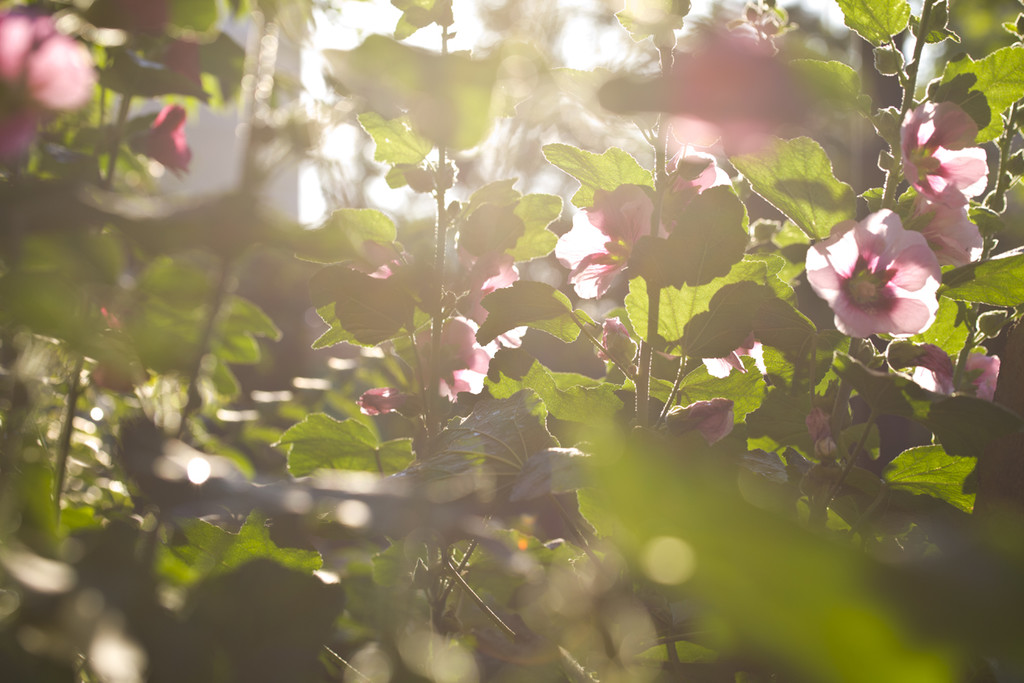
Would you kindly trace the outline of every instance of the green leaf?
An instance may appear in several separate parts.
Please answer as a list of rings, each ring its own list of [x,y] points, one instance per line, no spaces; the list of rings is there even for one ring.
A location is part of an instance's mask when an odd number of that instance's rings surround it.
[[[954,300],[982,303],[1000,306],[1017,306],[1024,302],[1024,253],[1014,253],[955,268],[944,273],[941,295]]]
[[[331,469],[378,472],[382,474],[391,474],[407,467],[413,459],[410,439],[398,439],[381,444],[375,434],[363,423],[353,420],[338,421],[322,413],[314,413],[284,432],[274,445],[286,447],[289,472],[295,477],[306,476],[320,469]]]
[[[809,458],[815,459],[814,446],[806,425],[806,419],[810,409],[808,399],[805,395],[794,396],[782,389],[773,387],[765,396],[760,407],[746,417],[746,422],[750,448],[757,447],[773,452],[780,451],[786,447],[794,447]]]
[[[366,242],[371,241],[383,245],[392,244],[397,236],[395,225],[389,217],[376,209],[360,209],[344,208],[336,210],[317,229],[304,231],[297,236],[296,245],[296,257],[311,262],[329,264],[353,260],[364,260]]]
[[[509,252],[517,263],[547,256],[553,251],[559,237],[547,228],[560,217],[563,203],[561,197],[544,194],[531,194],[525,196],[516,204],[515,213],[524,224],[526,230]]]
[[[509,497],[511,501],[529,500],[573,491],[583,486],[586,480],[584,469],[586,454],[574,448],[549,448],[531,456],[512,486]]]
[[[858,112],[864,114],[870,114],[872,103],[870,96],[863,93],[861,78],[855,69],[839,61],[825,61],[813,59],[796,59],[790,63],[820,101],[835,109]]]
[[[445,461],[468,463],[487,463],[499,474],[518,474],[534,454],[557,445],[545,426],[547,411],[543,403],[533,391],[523,390],[506,399],[487,399],[479,402],[468,417],[453,419],[437,438],[435,455],[424,463],[424,467],[444,466]]]
[[[1016,45],[998,50],[977,61],[966,55],[961,60],[948,62],[941,78],[944,84],[962,74],[972,74],[976,79],[972,87],[983,94],[991,111],[991,120],[979,133],[976,142],[979,144],[996,139],[1003,130],[1001,115],[1011,104],[1024,97],[1024,47]]]
[[[760,407],[766,393],[766,383],[756,366],[754,359],[750,357],[743,357],[742,361],[746,372],[733,371],[726,378],[716,378],[711,376],[703,365],[686,375],[680,384],[676,403],[684,406],[699,401],[722,397],[732,399],[735,421],[743,424],[747,415]]]
[[[122,48],[111,49],[112,54],[109,67],[100,72],[100,85],[125,95],[153,98],[171,94],[187,95],[206,101],[208,97],[207,93],[189,77],[171,69],[161,63],[147,60],[134,51]]]
[[[939,445],[915,447],[903,452],[884,468],[882,476],[891,489],[906,491],[916,495],[927,495],[946,502],[967,513],[972,513],[976,494],[965,492],[965,480],[974,470],[977,460],[970,457],[954,457],[947,454]]]
[[[215,0],[171,0],[170,5],[170,20],[173,25],[179,28],[201,33],[211,30],[219,19],[218,4]]]
[[[483,298],[482,305],[488,312],[488,316],[476,334],[479,343],[485,344],[514,327],[525,326],[544,331],[566,342],[572,342],[578,337],[580,330],[575,321],[572,307],[568,298],[554,287],[540,282],[520,280],[509,287],[496,290]]]
[[[350,340],[363,345],[374,345],[398,335],[402,329],[412,325],[414,301],[411,295],[392,279],[375,278],[343,266],[328,266],[314,275],[310,282],[311,297],[319,315],[331,328],[331,336],[324,336],[314,344],[314,348],[319,348],[343,341]]]
[[[452,22],[452,13],[451,0],[391,0],[391,4],[403,12],[396,26],[394,37],[399,40],[407,38],[418,30],[435,22],[442,26],[449,26]]]
[[[732,157],[730,161],[749,181],[753,190],[781,211],[810,236],[820,238],[828,236],[833,226],[842,221],[855,219],[855,196],[851,187],[835,178],[831,161],[818,143],[806,136],[790,140],[775,139],[765,150],[757,154]]]
[[[911,14],[911,8],[907,0],[836,0],[844,14],[846,25],[874,45],[877,46],[889,41],[891,37],[900,33],[907,27]]]
[[[355,93],[367,98],[373,108],[379,111],[391,111],[396,105],[408,111],[409,120],[415,131],[435,144],[460,149],[468,149],[482,142],[490,129],[492,93],[499,63],[496,58],[476,60],[464,53],[440,54],[406,45],[380,35],[370,35],[361,45],[350,51],[330,50],[323,51],[330,70],[330,80],[345,94]]]
[[[648,236],[641,237],[634,247],[629,262],[630,273],[640,274],[653,286],[697,286],[707,284],[717,277],[726,276],[733,265],[741,260],[748,241],[746,209],[730,187],[713,187],[693,198],[680,213],[664,217],[676,224],[667,239]]]
[[[586,377],[569,373],[553,373],[538,361],[534,361],[527,373],[517,378],[512,378],[502,373],[498,382],[487,380],[487,387],[494,398],[507,398],[524,389],[528,388],[536,392],[552,416],[561,420],[585,423],[614,419],[623,406],[623,402],[614,394],[618,387],[608,382],[597,382]]]
[[[904,417],[920,422],[931,430],[950,456],[981,457],[991,440],[1019,431],[1024,427],[1024,422],[1020,417],[995,403],[964,395],[944,396],[926,391],[906,377],[871,370],[846,354],[837,353],[834,360],[835,370],[876,412]]]
[[[611,191],[624,184],[635,184],[653,188],[653,179],[650,171],[644,169],[629,153],[617,148],[610,148],[601,154],[592,153],[566,144],[554,143],[543,146],[543,153],[548,162],[579,181],[581,186],[571,200],[574,205],[581,208],[592,206],[594,202],[594,190]]]
[[[238,296],[232,296],[226,304],[218,335],[213,345],[214,352],[223,362],[241,364],[253,364],[259,362],[261,355],[259,345],[255,338],[262,337],[277,341],[281,338],[281,332],[270,318],[254,303]]]
[[[468,216],[459,229],[459,248],[472,255],[478,257],[490,254],[503,252],[513,247],[525,233],[525,226],[522,220],[515,214],[513,205],[500,206],[487,204],[480,207]]]
[[[968,332],[967,326],[961,318],[959,310],[962,305],[949,298],[939,297],[939,306],[935,320],[931,326],[921,334],[910,337],[910,341],[920,343],[930,343],[939,347],[952,357],[955,358],[966,343]]]
[[[625,8],[615,15],[623,27],[628,31],[635,42],[640,42],[653,35],[656,46],[674,41],[674,31],[683,27],[683,19],[690,11],[690,0],[627,0]]]
[[[198,519],[186,520],[181,523],[186,543],[164,546],[159,560],[161,571],[175,576],[179,582],[187,585],[209,576],[225,573],[258,558],[271,560],[285,567],[308,573],[315,571],[322,566],[322,558],[317,551],[279,547],[271,540],[265,517],[259,511],[252,511],[237,534],[229,532],[217,526]]]
[[[417,134],[412,128],[407,116],[388,120],[374,112],[365,112],[358,116],[359,123],[375,142],[374,160],[394,165],[398,164],[419,165],[433,148],[432,143]]]

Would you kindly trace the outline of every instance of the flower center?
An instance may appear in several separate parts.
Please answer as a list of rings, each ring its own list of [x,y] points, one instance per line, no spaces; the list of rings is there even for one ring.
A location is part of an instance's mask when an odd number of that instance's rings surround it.
[[[894,275],[894,271],[873,272],[867,269],[867,265],[862,257],[858,262],[853,274],[845,283],[844,289],[854,304],[860,308],[871,310],[879,307],[887,298],[885,286]]]
[[[910,155],[910,160],[914,165],[918,173],[918,179],[923,180],[926,176],[936,174],[939,170],[941,166],[940,161],[933,156],[935,148],[930,146],[922,146],[911,151]]]

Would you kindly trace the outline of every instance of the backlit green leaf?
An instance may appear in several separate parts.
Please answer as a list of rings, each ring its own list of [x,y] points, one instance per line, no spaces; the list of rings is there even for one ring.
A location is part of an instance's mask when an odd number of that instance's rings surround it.
[[[912,448],[902,453],[886,466],[882,474],[883,478],[893,489],[906,491],[918,495],[927,495],[942,500],[967,513],[972,513],[975,495],[965,491],[965,481],[974,470],[977,459],[969,457],[954,457],[947,454],[941,446],[931,445]]]
[[[1000,306],[1014,306],[1024,303],[1024,253],[1015,253],[1010,255],[970,264],[953,269],[943,274],[943,283],[942,296],[956,300],[989,304]]]
[[[846,25],[858,33],[866,40],[877,46],[889,41],[891,37],[900,33],[906,28],[911,15],[911,8],[907,0],[836,0],[843,12]]]
[[[358,116],[359,123],[375,142],[374,159],[381,163],[419,165],[433,148],[432,143],[419,135],[413,130],[407,118],[403,117],[388,120],[374,112],[364,112]]]
[[[363,423],[353,420],[338,421],[322,413],[314,413],[284,432],[274,445],[285,447],[288,453],[288,469],[294,477],[306,476],[320,469],[333,469],[377,472],[384,474],[391,474],[405,468],[412,461],[411,440],[402,439],[381,443],[373,432]]]
[[[335,210],[317,229],[300,232],[296,240],[296,256],[301,259],[317,263],[329,264],[352,260],[363,260],[366,254],[366,242],[371,241],[383,245],[393,243],[397,235],[395,226],[391,219],[376,209],[362,209],[344,208]]]
[[[565,144],[554,143],[543,146],[544,157],[552,164],[579,181],[581,186],[571,200],[576,207],[588,207],[594,205],[594,190],[611,191],[624,184],[634,184],[653,187],[652,173],[645,169],[628,153],[618,148],[610,148],[600,155]]]
[[[947,64],[942,77],[943,84],[962,74],[970,74],[977,78],[972,87],[983,94],[991,111],[991,121],[978,133],[977,144],[996,139],[1004,129],[1000,115],[1012,104],[1024,96],[1024,47],[1016,45],[1000,49],[976,61],[966,55],[961,59]]]
[[[835,178],[831,161],[818,143],[806,136],[790,140],[776,139],[759,153],[733,157],[729,160],[749,181],[753,190],[781,211],[814,239],[828,236],[833,226],[841,221],[855,219],[855,196],[851,187]]]

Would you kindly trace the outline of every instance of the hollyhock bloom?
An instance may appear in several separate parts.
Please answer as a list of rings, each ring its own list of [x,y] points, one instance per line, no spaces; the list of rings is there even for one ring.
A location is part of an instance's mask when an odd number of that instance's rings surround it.
[[[972,352],[967,358],[965,366],[965,378],[967,385],[962,384],[955,388],[953,384],[953,364],[944,352],[945,361],[932,364],[923,363],[915,368],[912,378],[915,383],[928,390],[944,394],[951,394],[956,390],[964,391],[986,400],[993,401],[1001,360],[995,356],[989,356],[984,353]]]
[[[460,249],[460,258],[468,269],[467,282],[468,295],[463,299],[460,308],[470,319],[482,325],[489,313],[482,305],[483,298],[494,291],[510,286],[519,279],[519,273],[512,256],[504,252],[491,252],[477,258]],[[519,348],[527,327],[518,327],[507,331],[495,339],[500,346],[511,348]]]
[[[757,367],[763,376],[767,374],[767,369],[765,364],[763,348],[760,342],[756,342],[752,333],[746,341],[726,357],[718,358],[706,358],[701,360],[711,377],[722,378],[728,377],[731,371],[735,369],[741,372],[746,372],[741,356],[750,356],[754,359]]]
[[[602,351],[598,350],[598,357],[606,361],[618,361],[624,363],[631,363],[637,351],[637,346],[631,337],[628,330],[618,317],[611,317],[604,321],[602,327],[602,344],[614,357],[610,357]]]
[[[571,270],[569,278],[578,296],[585,299],[598,298],[606,293],[616,275],[625,268],[634,245],[641,236],[650,234],[653,203],[642,186],[625,184],[612,191],[596,190],[594,198],[594,205],[575,215],[572,229],[560,237],[555,248],[555,255],[562,264]]]
[[[693,53],[677,55],[670,78],[672,86],[668,110],[681,115],[671,122],[676,138],[708,146],[720,137],[729,154],[756,153],[781,126],[803,120],[807,110],[806,96],[788,66],[776,56],[773,45],[754,36],[734,31],[716,31],[708,34]]]
[[[490,361],[498,347],[493,343],[484,348],[476,342],[477,325],[471,320],[460,317],[453,317],[444,322],[441,335],[440,393],[454,402],[460,392],[478,393],[482,391]],[[430,333],[427,329],[419,338],[419,347],[425,363],[429,359]]]
[[[919,194],[914,207],[914,216],[927,221],[920,230],[937,256],[940,265],[961,266],[981,258],[983,249],[983,239],[977,225],[968,218],[966,203],[954,206],[941,202],[932,202]]]
[[[919,354],[914,358],[904,361],[915,368],[912,378],[915,382],[924,388],[938,393],[947,394],[953,393],[954,389],[953,383],[954,367],[950,357],[940,348],[932,344],[923,344],[918,346]]]
[[[663,221],[667,229],[671,230],[674,226],[673,216],[684,209],[697,195],[710,188],[723,185],[731,185],[731,181],[727,173],[717,165],[715,157],[707,153],[690,150],[689,145],[684,145],[676,155],[670,159],[667,165],[671,178],[671,185],[663,200]]]
[[[905,230],[897,214],[883,209],[856,223],[845,222],[834,227],[830,237],[812,246],[806,256],[807,279],[817,295],[827,302],[834,312],[836,327],[846,335],[863,338],[875,334],[910,335],[919,333],[931,326],[938,308],[937,291],[941,277],[940,265],[922,233]]]
[[[410,400],[410,396],[392,387],[382,387],[368,390],[361,395],[357,401],[362,413],[373,416],[398,411]]]
[[[192,154],[187,142],[185,134],[186,111],[179,105],[167,105],[159,113],[151,126],[144,143],[143,152],[177,174],[187,173]]]
[[[85,46],[57,32],[51,17],[22,8],[0,13],[0,159],[10,159],[22,154],[32,141],[36,126],[46,111],[63,111],[76,109],[89,102],[96,80],[91,57]]]
[[[986,188],[988,169],[986,151],[979,147],[972,147],[978,132],[977,125],[963,109],[951,102],[934,103],[927,102],[912,111],[901,126],[901,144],[905,176],[910,184],[929,200],[955,206],[965,204],[969,198],[979,195]]]
[[[719,398],[696,402],[684,407],[675,406],[669,413],[667,424],[671,432],[678,435],[696,429],[701,433],[709,445],[713,444],[725,437],[732,431],[734,424],[734,403],[731,399]]]

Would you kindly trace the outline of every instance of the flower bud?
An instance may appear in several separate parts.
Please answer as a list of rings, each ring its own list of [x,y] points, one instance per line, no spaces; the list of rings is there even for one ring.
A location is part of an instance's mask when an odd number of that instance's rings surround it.
[[[671,433],[679,435],[695,429],[699,431],[710,446],[725,437],[732,431],[734,424],[734,404],[732,400],[721,398],[715,398],[707,401],[699,401],[684,407],[677,406],[670,410],[667,419],[668,428]]]
[[[604,346],[608,351],[610,356],[599,350],[598,356],[603,360],[625,363],[631,363],[637,351],[637,345],[630,336],[628,330],[618,317],[613,317],[605,320],[602,327],[603,331],[602,340]]]

